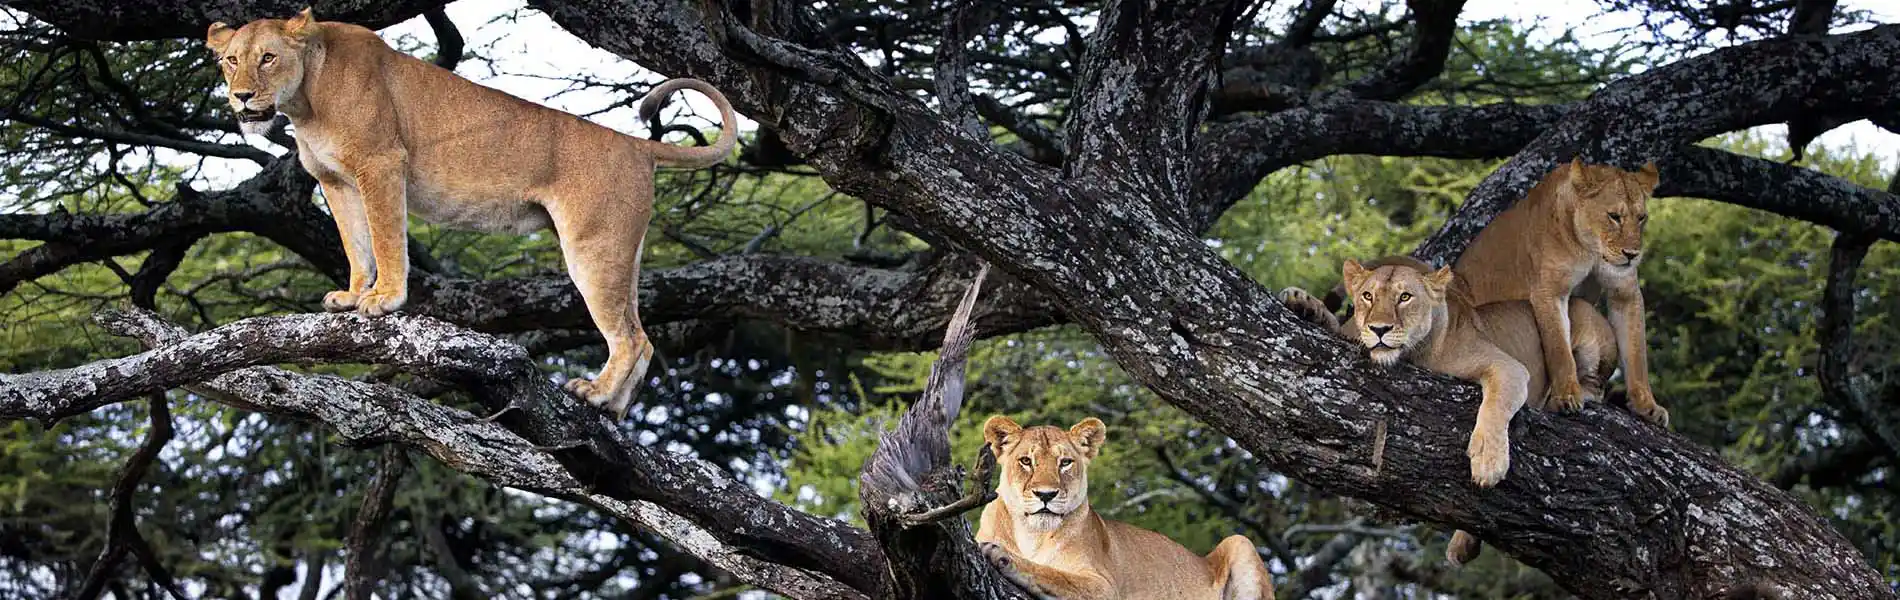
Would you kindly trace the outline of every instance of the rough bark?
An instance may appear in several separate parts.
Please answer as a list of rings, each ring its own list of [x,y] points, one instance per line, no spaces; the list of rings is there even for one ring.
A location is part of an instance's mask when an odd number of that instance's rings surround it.
[[[1411,368],[1378,369],[1352,347],[1300,322],[1166,213],[1210,198],[1181,192],[1204,145],[1194,142],[1197,123],[1166,121],[1144,132],[1102,118],[1149,105],[1171,118],[1198,122],[1205,103],[1186,86],[1119,85],[1096,65],[1100,94],[1078,96],[1075,114],[1106,129],[1071,127],[1067,143],[1076,168],[1059,173],[970,137],[845,53],[808,49],[749,29],[720,7],[653,0],[538,0],[531,3],[582,39],[666,74],[710,80],[838,188],[901,214],[927,239],[970,251],[1040,294],[1097,340],[1137,381],[1226,434],[1277,472],[1414,517],[1473,532],[1586,598],[1713,597],[1733,587],[1769,582],[1803,598],[1893,597],[1891,591],[1844,540],[1799,501],[1721,462],[1714,453],[1613,409],[1594,408],[1579,415],[1523,414],[1514,425],[1514,469],[1497,489],[1470,486],[1463,449],[1477,396],[1475,388]],[[539,446],[586,446],[531,455],[559,461],[569,479],[599,487],[591,493],[653,502],[677,513],[728,547],[829,576],[865,595],[880,596],[885,562],[864,532],[820,523],[756,498],[712,469],[623,445],[605,424],[530,375],[520,354],[460,343],[475,337],[417,317],[345,322],[348,317],[253,319],[257,337],[185,342],[276,341],[295,352],[246,351],[257,360],[307,358],[387,361],[470,385],[492,410],[512,406],[497,422]],[[1799,109],[1854,114],[1891,108],[1897,73],[1876,68],[1895,55],[1895,26],[1847,35],[1770,41],[1715,52],[1633,77],[1574,107],[1486,183],[1424,255],[1442,259],[1565,152],[1615,162],[1647,159],[1720,132],[1783,119]],[[188,376],[210,376],[186,357],[236,368],[252,363],[168,348],[71,372],[1,378],[0,407],[57,404],[47,393],[82,399],[165,382],[136,374],[137,367],[178,369]],[[1110,27],[1090,43],[1224,42],[1230,2],[1196,6],[1118,4],[1103,22],[1135,28],[1139,11],[1184,8],[1156,16],[1156,36]],[[1149,64],[1133,55],[1101,63],[1191,84],[1207,80],[1183,67],[1212,69],[1192,44],[1156,55],[1174,62]],[[300,342],[298,326],[311,323],[439,344],[382,347],[334,346]],[[1177,28],[1167,22],[1188,13],[1220,20]],[[704,502],[708,495],[745,505]]]
[[[111,333],[135,337],[154,349],[127,360],[32,376],[0,376],[0,418],[55,419],[141,395],[133,390],[181,386],[206,398],[242,409],[318,422],[334,429],[345,442],[357,445],[395,443],[427,454],[446,465],[494,483],[591,505],[657,533],[682,548],[747,581],[794,598],[858,599],[868,596],[832,573],[852,575],[864,589],[877,589],[877,548],[865,533],[833,521],[813,518],[760,498],[712,465],[641,447],[606,426],[595,411],[559,395],[560,407],[545,404],[561,392],[533,369],[517,346],[421,317],[395,317],[371,323],[345,315],[306,315],[250,319],[194,336],[144,311],[101,313],[98,321]],[[393,364],[417,373],[465,383],[490,395],[513,391],[509,412],[485,418],[424,400],[393,387],[326,376],[304,375],[261,365],[286,362],[285,356]],[[825,568],[808,570],[784,565],[802,554]],[[784,534],[801,545],[790,553],[771,547]],[[538,436],[559,436],[559,445]],[[658,503],[644,498],[673,496]]]

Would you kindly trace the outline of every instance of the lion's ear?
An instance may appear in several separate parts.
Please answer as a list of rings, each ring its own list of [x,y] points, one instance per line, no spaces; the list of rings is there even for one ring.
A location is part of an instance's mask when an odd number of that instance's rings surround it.
[[[1427,275],[1425,281],[1428,287],[1434,294],[1442,297],[1452,282],[1454,275],[1450,265],[1439,269]]]
[[[313,15],[312,8],[308,6],[296,15],[287,20],[284,26],[285,33],[293,37],[306,37],[312,31],[310,27],[315,21]]]
[[[1106,436],[1106,426],[1099,418],[1089,417],[1079,422],[1068,431],[1072,440],[1083,448],[1090,459],[1098,455]]]
[[[994,415],[987,420],[983,427],[983,434],[986,443],[990,445],[992,452],[1000,454],[1007,438],[1021,432],[1022,427],[1006,416],[1000,415]]]
[[[1645,187],[1652,191],[1658,186],[1660,178],[1658,166],[1653,162],[1647,162],[1641,168],[1639,172],[1639,179]]]
[[[1360,285],[1369,274],[1368,270],[1355,260],[1349,259],[1344,262],[1342,269],[1342,276],[1343,282],[1348,291],[1358,288]]]
[[[236,30],[223,22],[215,22],[208,27],[206,40],[207,46],[215,53],[222,54],[225,47],[236,34]]]

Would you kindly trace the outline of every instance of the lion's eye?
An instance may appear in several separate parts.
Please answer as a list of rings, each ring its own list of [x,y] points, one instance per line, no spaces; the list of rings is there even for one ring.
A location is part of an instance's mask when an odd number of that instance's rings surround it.
[[[1024,467],[1028,467],[1032,466],[1032,460],[1028,457],[1021,457],[1018,462]]]
[[[1074,462],[1074,460],[1070,458],[1062,458],[1059,462],[1060,468],[1065,469],[1069,468]]]
[[[1409,292],[1405,292],[1400,294],[1398,298],[1399,302],[1405,302],[1411,300],[1412,296]]]
[[[1365,301],[1369,302],[1373,301],[1373,295],[1369,292],[1362,292],[1362,297]]]
[[[230,64],[237,64],[238,58],[234,55],[225,57],[225,61]]]
[[[260,65],[268,65],[273,63],[276,57],[273,53],[266,53],[261,56],[260,61]]]
[[[1638,217],[1638,224],[1646,224],[1648,218],[1646,214],[1645,214]]]
[[[1609,219],[1614,223],[1620,224],[1622,221],[1622,216],[1620,213],[1612,212],[1608,214]]]

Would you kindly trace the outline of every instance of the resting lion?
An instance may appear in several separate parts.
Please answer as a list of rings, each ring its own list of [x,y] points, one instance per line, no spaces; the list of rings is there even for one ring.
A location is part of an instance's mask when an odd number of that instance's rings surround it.
[[[1087,418],[1066,431],[1054,426],[1023,428],[1005,416],[991,416],[983,426],[985,439],[996,454],[1000,471],[998,498],[985,507],[976,536],[986,556],[1004,575],[1039,597],[1063,600],[1151,599],[1270,600],[1274,597],[1270,574],[1250,541],[1240,534],[1227,537],[1206,557],[1198,556],[1162,534],[1100,517],[1091,510],[1087,495],[1087,468],[1105,441],[1105,425],[1097,418]]]
[[[1578,295],[1594,301],[1598,287],[1608,295],[1609,319],[1618,342],[1631,411],[1659,425],[1668,426],[1668,411],[1655,401],[1648,378],[1644,309],[1637,276],[1647,218],[1647,203],[1660,179],[1653,162],[1634,172],[1605,165],[1587,165],[1575,159],[1554,169],[1519,202],[1495,218],[1474,239],[1452,268],[1469,283],[1474,303],[1482,305],[1500,301],[1529,301],[1542,341],[1543,362],[1554,376],[1549,394],[1554,409],[1572,411],[1594,396],[1572,375],[1578,371],[1564,337],[1573,303],[1564,300]]]
[[[408,272],[406,212],[446,226],[521,234],[552,227],[558,234],[566,265],[608,347],[609,357],[595,380],[570,380],[568,391],[622,419],[654,353],[638,319],[636,288],[645,235],[652,210],[655,166],[698,168],[716,164],[732,153],[737,123],[729,103],[715,88],[699,80],[673,79],[659,85],[641,101],[641,114],[652,121],[665,97],[680,88],[696,89],[710,97],[722,114],[721,135],[712,146],[688,148],[635,138],[466,80],[444,69],[392,49],[371,30],[351,24],[315,21],[308,8],[290,19],[261,19],[234,29],[221,22],[209,26],[206,43],[218,58],[232,107],[246,133],[261,133],[279,111],[294,123],[299,161],[318,180],[339,229],[350,267],[347,289],[328,293],[322,301],[325,309],[379,316],[398,310],[406,301]]]
[[[1348,260],[1343,267],[1344,286],[1353,302],[1352,318],[1343,327],[1323,303],[1300,288],[1285,288],[1279,297],[1293,312],[1367,348],[1375,361],[1389,365],[1404,359],[1431,370],[1480,383],[1484,395],[1467,451],[1475,484],[1487,488],[1504,479],[1509,467],[1508,422],[1524,404],[1541,410],[1547,381],[1538,332],[1528,302],[1503,302],[1474,307],[1462,281],[1450,268],[1435,269],[1409,256],[1389,256],[1364,264]],[[1583,299],[1572,299],[1570,310],[1575,317],[1570,334],[1574,364],[1594,367],[1575,374],[1594,397],[1601,397],[1605,380],[1615,369],[1616,339],[1607,320]],[[1478,541],[1461,530],[1455,533],[1446,555],[1455,564],[1463,564],[1476,556]]]

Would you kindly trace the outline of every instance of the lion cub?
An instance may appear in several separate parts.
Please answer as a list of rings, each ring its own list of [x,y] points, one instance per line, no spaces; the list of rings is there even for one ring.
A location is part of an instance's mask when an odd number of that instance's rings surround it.
[[[236,28],[216,22],[207,30],[207,44],[218,59],[233,108],[245,133],[262,133],[278,112],[294,123],[299,162],[318,181],[337,224],[350,267],[347,289],[327,293],[322,303],[327,311],[355,311],[373,318],[399,310],[408,298],[407,213],[454,227],[522,234],[552,227],[558,236],[566,266],[607,346],[608,357],[596,380],[571,379],[566,390],[622,419],[654,353],[639,321],[636,289],[644,240],[652,211],[655,166],[695,168],[715,165],[730,155],[736,143],[736,120],[728,101],[708,83],[690,79],[669,79],[643,98],[639,111],[651,122],[667,94],[686,87],[708,95],[722,113],[721,137],[711,146],[687,148],[636,138],[466,80],[437,66],[392,49],[370,29],[346,23],[315,21],[309,8],[289,19],[260,19]]]
[[[1660,180],[1655,164],[1646,164],[1638,171],[1626,171],[1607,165],[1587,165],[1576,159],[1553,170],[1519,202],[1487,224],[1453,266],[1469,284],[1474,302],[1479,305],[1502,301],[1528,301],[1541,336],[1543,360],[1552,376],[1549,404],[1558,411],[1574,411],[1594,395],[1582,391],[1566,335],[1572,319],[1569,298],[1577,295],[1594,301],[1598,287],[1608,293],[1609,315],[1620,349],[1620,363],[1627,381],[1628,405],[1633,412],[1661,426],[1668,426],[1668,411],[1656,402],[1648,379],[1644,307],[1637,276],[1647,218],[1646,203]]]
[[[985,507],[976,536],[986,556],[1001,573],[1037,596],[1067,600],[1152,599],[1271,600],[1274,596],[1270,574],[1250,541],[1240,534],[1227,537],[1206,557],[1196,555],[1162,534],[1100,517],[1091,510],[1087,495],[1087,467],[1106,439],[1105,424],[1097,418],[1087,418],[1066,431],[1050,425],[1024,429],[1005,416],[991,416],[983,427],[985,439],[994,451],[1001,472],[996,499]]]

